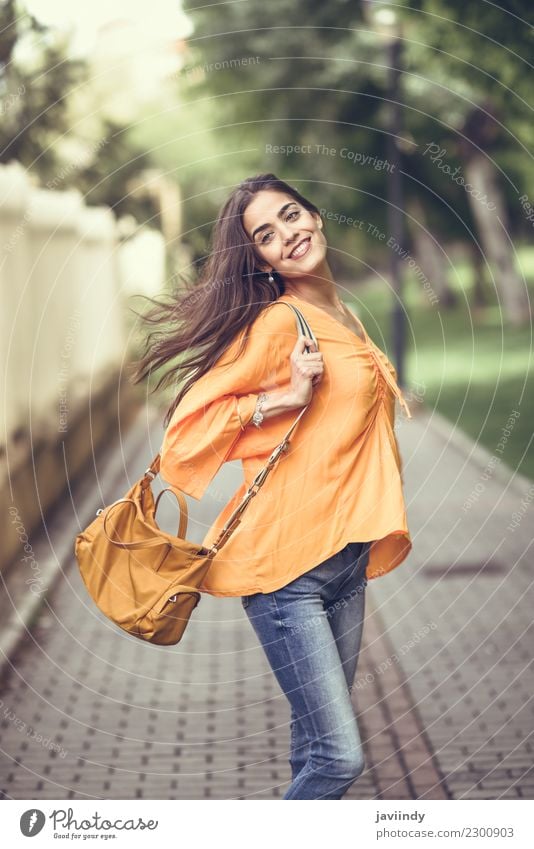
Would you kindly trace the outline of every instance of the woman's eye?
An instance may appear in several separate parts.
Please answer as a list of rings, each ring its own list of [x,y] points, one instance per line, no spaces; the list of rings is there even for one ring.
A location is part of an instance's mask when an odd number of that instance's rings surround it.
[[[286,221],[294,220],[300,216],[300,210],[291,210],[286,217]],[[270,231],[262,236],[259,243],[263,244],[267,243],[271,238],[274,232]]]

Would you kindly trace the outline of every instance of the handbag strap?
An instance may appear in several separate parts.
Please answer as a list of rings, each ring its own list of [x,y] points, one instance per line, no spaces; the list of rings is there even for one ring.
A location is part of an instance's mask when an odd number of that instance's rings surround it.
[[[264,467],[257,473],[254,479],[244,494],[240,503],[231,514],[211,547],[207,550],[209,555],[214,557],[240,523],[244,512],[250,501],[262,487],[281,454],[288,451],[291,437],[300,420],[311,402],[307,403],[299,413],[279,444],[273,451]],[[309,324],[301,312],[296,306],[285,301],[277,301],[293,310],[295,316],[298,332],[312,339],[318,348],[318,342]],[[149,486],[159,472],[161,456],[159,452],[154,458],[144,474],[141,484],[143,489]],[[182,493],[178,496],[179,491],[173,487],[169,487],[179,499],[181,508],[184,497]],[[180,520],[180,531],[184,525]],[[309,352],[309,346],[305,345],[306,351]]]

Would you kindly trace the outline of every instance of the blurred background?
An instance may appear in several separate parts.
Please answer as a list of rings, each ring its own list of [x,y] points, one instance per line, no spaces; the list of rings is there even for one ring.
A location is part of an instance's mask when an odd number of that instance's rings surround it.
[[[148,17],[145,3],[95,2],[82,9],[61,0],[2,0],[0,24],[0,242],[3,297],[2,372],[6,441],[27,441],[31,419],[33,439],[73,433],[78,405],[101,392],[137,347],[135,309],[144,308],[137,294],[153,295],[177,285],[178,273],[192,278],[207,252],[212,221],[231,187],[248,175],[271,171],[295,185],[323,210],[332,267],[346,299],[353,301],[373,338],[389,351],[406,386],[484,445],[492,446],[511,410],[522,407],[504,457],[509,466],[534,476],[531,431],[530,293],[534,278],[534,172],[530,148],[532,29],[516,22],[532,13],[528,1],[515,0],[506,13],[485,3],[483,28],[477,26],[480,3],[455,0],[410,3],[344,2],[289,4],[284,0],[211,5],[154,0]],[[71,472],[87,458],[77,449]]]
[[[498,454],[496,464],[534,480],[532,333],[531,297],[534,285],[534,177],[532,139],[533,10],[530,0],[510,0],[504,9],[483,0],[414,0],[392,4],[362,0],[292,3],[282,0],[218,3],[166,0],[94,0],[88,5],[59,0],[0,0],[0,283],[1,287],[0,380],[2,402],[0,527],[4,541],[1,567],[6,571],[21,549],[8,512],[14,500],[29,535],[108,445],[121,436],[147,399],[148,385],[133,387],[124,372],[141,345],[142,330],[135,312],[146,308],[142,297],[170,293],[195,276],[209,250],[211,228],[218,209],[236,183],[251,175],[270,171],[296,187],[322,210],[333,272],[343,298],[354,306],[370,333],[396,365],[408,399],[438,413],[478,445]],[[161,412],[172,398],[164,393],[152,401]]]

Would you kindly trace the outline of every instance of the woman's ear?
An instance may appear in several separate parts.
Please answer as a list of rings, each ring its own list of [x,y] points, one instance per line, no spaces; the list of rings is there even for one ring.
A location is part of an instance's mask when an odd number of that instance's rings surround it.
[[[256,265],[260,272],[267,273],[271,272],[273,270],[271,266],[267,263],[262,262],[257,260]]]
[[[267,263],[262,259],[258,256],[256,252],[254,252],[254,258],[256,267],[260,272],[267,273],[271,272],[273,270],[269,263]]]

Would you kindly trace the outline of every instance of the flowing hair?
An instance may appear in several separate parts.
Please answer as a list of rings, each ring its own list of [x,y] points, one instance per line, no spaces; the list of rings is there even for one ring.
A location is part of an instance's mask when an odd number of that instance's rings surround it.
[[[232,192],[220,210],[214,225],[210,251],[201,269],[197,283],[175,287],[168,302],[144,296],[154,305],[146,315],[136,314],[152,328],[146,337],[141,357],[135,362],[131,382],[137,383],[171,361],[180,358],[158,380],[152,391],[165,387],[191,372],[165,415],[164,426],[168,425],[175,410],[185,394],[200,377],[210,370],[240,332],[251,325],[266,306],[278,299],[286,290],[281,276],[272,271],[274,282],[269,282],[269,273],[259,269],[260,259],[243,226],[243,214],[257,192],[272,189],[287,194],[309,211],[320,214],[318,209],[294,188],[270,173],[244,179]],[[245,333],[236,358],[243,353],[248,337]]]

